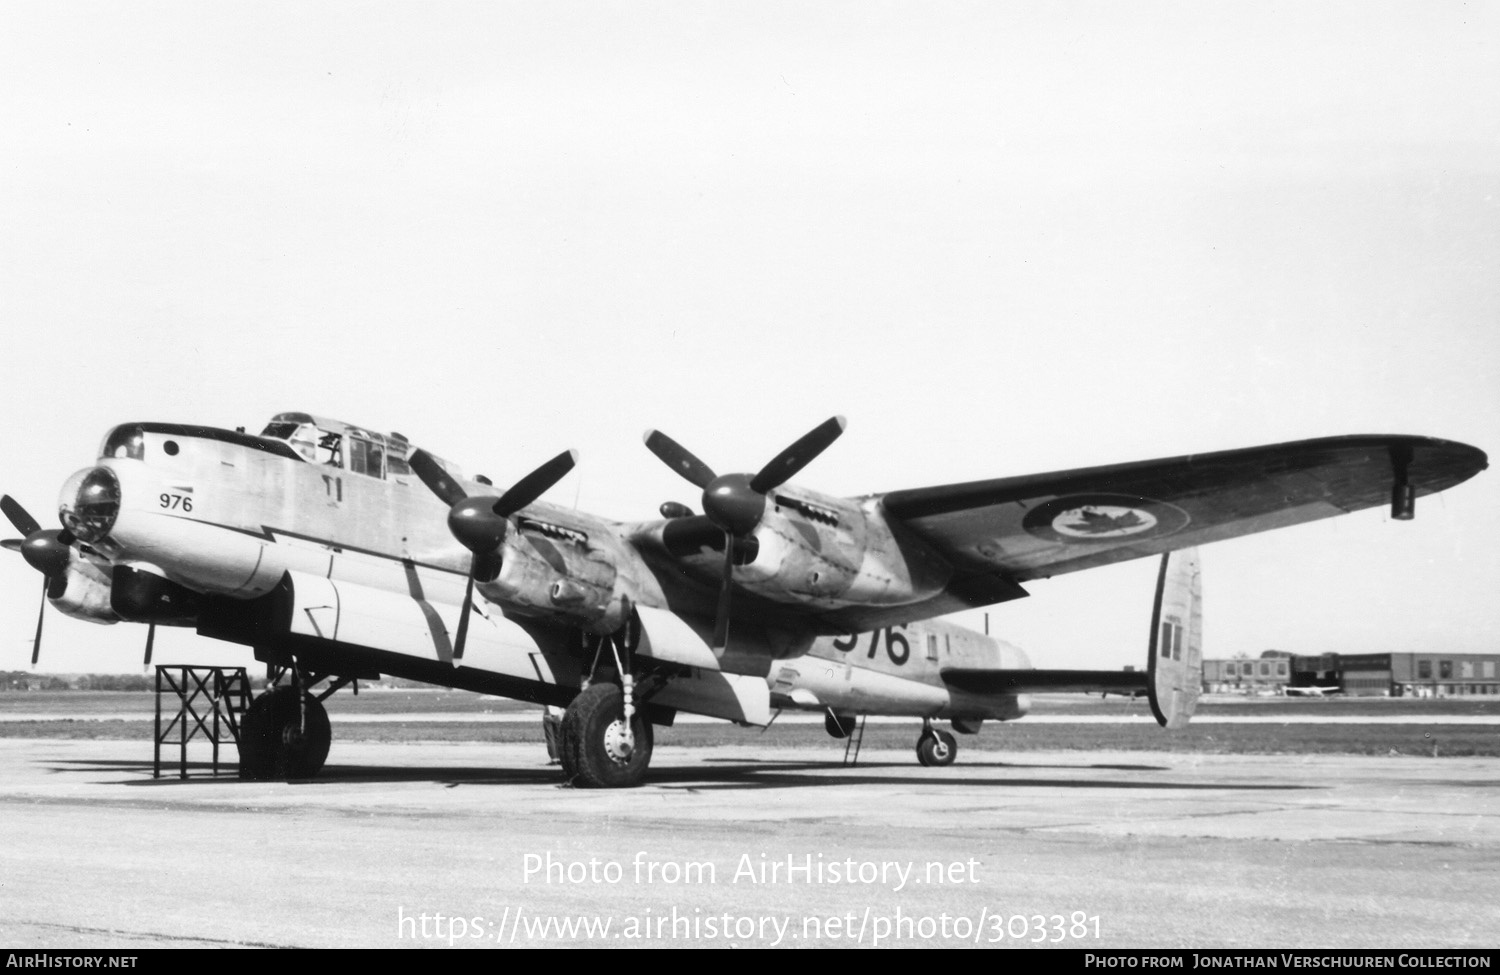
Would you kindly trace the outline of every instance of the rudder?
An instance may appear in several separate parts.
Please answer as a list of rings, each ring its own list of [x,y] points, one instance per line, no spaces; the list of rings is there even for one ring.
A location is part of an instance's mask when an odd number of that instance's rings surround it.
[[[1200,559],[1196,547],[1164,554],[1159,575],[1153,612],[1148,665],[1148,697],[1154,715],[1161,726],[1172,730],[1186,726],[1195,710],[1202,688],[1202,576]]]

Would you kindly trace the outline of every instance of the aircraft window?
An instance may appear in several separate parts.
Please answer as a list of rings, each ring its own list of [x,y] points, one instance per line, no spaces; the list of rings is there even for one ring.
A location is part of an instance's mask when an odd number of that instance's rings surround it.
[[[1172,625],[1168,622],[1161,622],[1160,649],[1160,657],[1169,659],[1171,658],[1172,644]]]
[[[388,452],[386,456],[386,463],[387,471],[390,476],[406,476],[411,473],[409,463],[405,457],[395,452]]]
[[[936,634],[928,634],[926,642],[927,646],[927,659],[933,661],[938,660],[938,646]]]
[[[271,436],[273,430],[280,435],[277,439],[284,439],[305,460],[311,463],[335,466],[342,466],[341,451],[341,436],[336,433],[325,433],[312,424],[271,424],[262,436]]]
[[[343,467],[342,435],[335,433],[323,433],[318,440],[318,448],[322,453],[319,458],[321,462],[329,465]]]
[[[139,426],[125,425],[116,428],[109,433],[101,450],[101,457],[141,459],[144,455],[143,432]]]
[[[372,442],[357,438],[350,437],[350,447],[349,468],[352,472],[364,474],[378,478],[384,478],[384,452],[380,446]]]

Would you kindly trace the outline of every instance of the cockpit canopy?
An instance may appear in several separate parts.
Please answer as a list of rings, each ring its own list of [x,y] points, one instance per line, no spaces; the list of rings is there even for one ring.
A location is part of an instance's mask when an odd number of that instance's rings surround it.
[[[412,448],[406,438],[399,433],[381,434],[338,421],[296,412],[276,414],[262,431],[260,436],[285,441],[304,459],[311,463],[326,465],[377,478],[410,476],[408,458]],[[450,471],[459,476],[457,471],[450,467]]]

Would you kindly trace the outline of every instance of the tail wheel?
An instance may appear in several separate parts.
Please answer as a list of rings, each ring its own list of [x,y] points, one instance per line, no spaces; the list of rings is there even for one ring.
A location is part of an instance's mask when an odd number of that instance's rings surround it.
[[[590,788],[612,788],[633,787],[641,782],[649,765],[653,749],[653,728],[638,709],[627,726],[624,716],[623,695],[620,687],[609,682],[592,685],[579,694],[568,708],[562,720],[560,758],[565,774],[577,785]]]
[[[942,767],[952,765],[956,758],[958,744],[952,735],[942,730],[931,729],[919,738],[916,750],[919,763],[926,767]]]
[[[296,689],[289,685],[270,689],[254,700],[241,719],[239,740],[240,778],[253,780],[306,778],[317,774],[325,762],[331,743],[331,729],[327,713],[321,702],[309,696],[305,698],[305,719],[300,712]]]

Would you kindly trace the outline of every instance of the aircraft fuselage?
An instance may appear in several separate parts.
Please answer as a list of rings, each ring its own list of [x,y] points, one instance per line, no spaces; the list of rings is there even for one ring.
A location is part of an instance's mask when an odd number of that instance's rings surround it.
[[[530,681],[547,687],[527,699],[555,700],[576,688],[589,637],[616,632],[637,614],[641,621],[641,653],[677,675],[654,698],[662,706],[760,724],[773,706],[932,717],[1011,718],[1025,712],[1024,696],[966,695],[945,687],[940,667],[1028,667],[1017,649],[936,620],[851,635],[827,633],[814,613],[849,605],[904,605],[939,593],[951,573],[944,561],[886,526],[877,501],[829,498],[786,484],[776,490],[754,534],[754,559],[734,568],[734,585],[756,597],[809,610],[807,626],[737,624],[728,649],[709,649],[715,588],[723,559],[721,537],[690,517],[626,525],[536,501],[515,514],[503,540],[498,576],[481,582],[464,668],[503,675],[502,693]],[[368,670],[436,679],[454,666],[453,641],[472,558],[446,527],[447,509],[405,464],[406,441],[345,426],[328,431],[301,414],[283,414],[289,425],[313,428],[302,440],[171,424],[127,424],[107,434],[98,464],[74,475],[63,488],[60,508],[92,555],[70,571],[70,597],[53,601],[64,612],[107,623],[118,618],[198,625],[200,631],[268,650],[281,626],[304,647],[327,644],[345,662],[368,650]],[[281,599],[270,634],[264,621],[239,633],[222,608]],[[488,482],[459,478],[470,495],[500,495]],[[684,570],[696,578],[696,587],[681,585]],[[677,587],[663,586],[663,574],[676,574]],[[174,586],[141,586],[157,577]],[[438,680],[477,687],[472,680]]]

